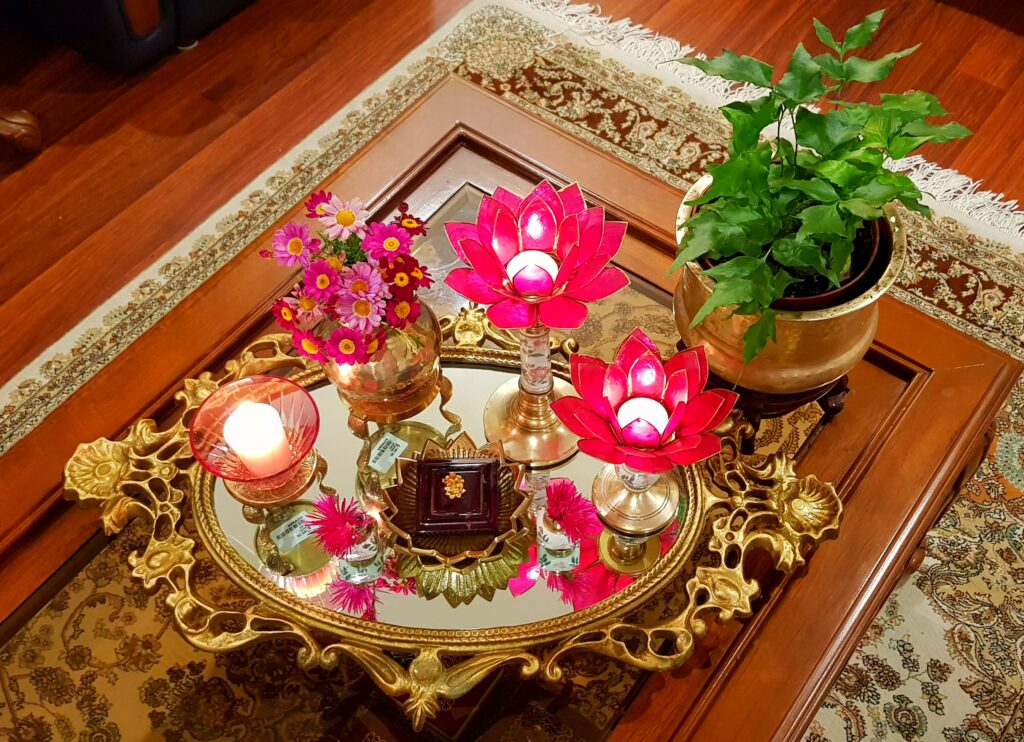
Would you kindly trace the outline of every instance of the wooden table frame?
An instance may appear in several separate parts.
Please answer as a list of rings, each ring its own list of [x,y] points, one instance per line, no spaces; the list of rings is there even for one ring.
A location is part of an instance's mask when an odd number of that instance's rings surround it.
[[[806,576],[775,586],[751,621],[714,629],[708,666],[651,678],[614,732],[612,739],[797,739],[926,533],[983,455],[988,427],[1021,370],[1019,362],[889,297],[882,301],[879,336],[867,359],[850,375],[853,392],[844,411],[817,439],[800,468],[836,483],[848,507],[839,538],[815,553]],[[0,480],[8,483],[0,498],[0,550],[4,616],[38,587],[40,567],[55,569],[95,528],[95,512],[70,510],[61,503],[60,472],[78,442],[116,436],[139,417],[160,417],[180,380],[216,364],[266,325],[266,309],[291,283],[273,263],[256,258],[275,227],[303,211],[297,206],[99,373],[0,459]],[[367,196],[372,210],[391,210],[401,199],[427,214],[469,174],[483,188],[497,180],[516,190],[543,177],[581,181],[589,200],[631,224],[618,264],[666,291],[675,283],[665,275],[674,250],[673,223],[681,192],[456,77],[448,77],[324,183],[332,191]]]

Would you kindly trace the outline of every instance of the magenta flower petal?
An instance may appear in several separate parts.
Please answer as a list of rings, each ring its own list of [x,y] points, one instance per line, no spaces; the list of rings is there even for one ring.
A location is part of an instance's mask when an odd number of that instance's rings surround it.
[[[540,318],[542,323],[552,328],[573,329],[580,327],[587,318],[588,312],[586,305],[562,295],[552,298],[540,304]]]
[[[687,406],[685,402],[681,402],[676,405],[668,408],[672,410],[661,437],[661,443],[664,444],[671,440],[675,435],[685,416]]]
[[[506,274],[503,266],[493,252],[474,240],[470,239],[461,240],[460,246],[466,257],[466,262],[479,273],[482,279],[492,286],[502,286],[506,279]]]
[[[498,327],[505,329],[520,329],[537,325],[537,312],[536,307],[518,299],[506,298],[501,301],[490,306],[487,313],[490,320]]]
[[[630,283],[628,276],[620,269],[613,267],[606,267],[588,284],[580,288],[572,289],[567,288],[575,299],[587,302],[597,301],[607,297],[623,288],[627,287]]]
[[[734,405],[738,395],[731,391],[715,389],[707,391],[697,395],[691,399],[687,406],[687,412],[677,432],[678,436],[686,436],[714,428],[726,418]]]
[[[579,244],[580,233],[578,220],[574,215],[570,215],[563,220],[559,226],[556,243],[556,254],[560,259],[565,260],[571,249]]]
[[[537,185],[526,198],[526,202],[535,197],[542,199],[549,207],[555,219],[556,225],[561,222],[566,213],[561,199],[551,183],[545,180]]]
[[[605,224],[604,220],[605,214],[603,207],[595,207],[584,211],[577,217],[579,226],[581,253],[580,262],[583,263],[595,256],[598,252],[602,243]]]
[[[518,213],[522,203],[522,199],[504,188],[498,187],[493,194],[493,198],[498,201],[514,214]]]
[[[581,438],[578,443],[579,449],[584,453],[605,462],[613,464],[620,464],[625,462],[626,458],[626,451],[622,448],[618,446],[609,444],[596,438]]]
[[[528,198],[519,215],[518,223],[520,236],[520,243],[523,250],[540,250],[553,253],[557,236],[557,222],[551,208],[541,196],[533,196]]]
[[[688,369],[690,373],[691,390],[701,390],[706,385],[709,373],[705,347],[702,344],[678,353],[666,362],[665,366],[666,372],[670,375],[681,369]]]
[[[578,266],[578,261],[579,249],[577,245],[571,246],[560,267],[554,282],[555,288],[560,288],[564,287],[575,271]]]
[[[622,369],[614,365],[608,365],[604,376],[602,388],[603,393],[612,410],[616,410],[622,402],[626,399],[628,392],[628,378],[626,372]]]
[[[605,255],[608,260],[613,259],[618,252],[626,232],[627,226],[626,222],[606,222],[604,225],[604,230],[601,242],[598,250],[598,254]]]
[[[660,358],[649,351],[638,358],[631,366],[629,372],[629,397],[641,396],[661,400],[665,390],[665,373]]]
[[[515,290],[526,297],[538,297],[550,295],[554,286],[554,282],[550,274],[539,266],[525,266],[512,279],[512,284]]]
[[[488,196],[484,196],[481,201],[477,221],[477,238],[480,243],[486,246],[490,246],[492,241],[494,226],[499,213],[504,213],[514,216],[505,206],[495,199]]]
[[[558,191],[558,193],[564,208],[565,214],[578,214],[586,209],[585,199],[578,183],[573,183]]]
[[[648,351],[652,351],[660,357],[660,353],[656,345],[641,329],[637,328],[621,343],[615,357],[615,365],[625,370],[630,369],[636,359]]]
[[[638,456],[634,452],[630,451],[626,455],[624,463],[632,468],[636,470],[654,474],[664,473],[673,469],[673,464],[668,458],[660,456],[651,458]]]
[[[457,255],[462,262],[469,263],[460,245],[461,241],[466,239],[477,240],[478,238],[476,225],[468,223],[458,223],[452,222],[445,224],[446,233]]]
[[[519,232],[515,217],[503,210],[497,213],[493,228],[491,240],[492,249],[502,265],[506,265],[520,250],[520,241]]]
[[[691,381],[691,372],[685,369],[680,369],[669,375],[666,384],[665,401],[667,409],[675,410],[678,405],[689,401],[690,391],[693,387]],[[668,373],[668,363],[664,368]]]
[[[600,360],[584,356],[577,363],[577,356],[573,356],[570,362],[571,374],[575,389],[591,407],[607,417],[613,410],[604,396],[604,382],[607,366]]]
[[[486,305],[500,301],[506,296],[494,289],[475,271],[469,268],[459,268],[451,271],[445,279],[445,283],[457,292],[471,301],[481,304]]]
[[[582,427],[587,430],[585,437],[595,437],[609,444],[614,444],[618,442],[618,438],[613,432],[606,419],[585,404],[575,408],[573,414]]]
[[[661,435],[657,429],[651,423],[646,420],[640,419],[636,419],[625,425],[622,429],[622,433],[623,441],[631,446],[647,448],[656,448],[660,442]]]
[[[582,410],[591,410],[585,401],[577,397],[563,397],[552,402],[551,409],[560,420],[576,435],[582,437],[591,437],[591,430],[580,418],[578,413]]]
[[[721,441],[719,437],[712,434],[686,436],[678,439],[663,449],[667,457],[676,465],[685,466],[707,459],[721,451]]]

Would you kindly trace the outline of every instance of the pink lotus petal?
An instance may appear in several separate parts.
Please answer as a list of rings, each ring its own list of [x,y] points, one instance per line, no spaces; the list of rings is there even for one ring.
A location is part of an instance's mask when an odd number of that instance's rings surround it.
[[[602,388],[604,396],[612,410],[616,410],[628,394],[628,377],[624,370],[614,365],[608,365],[604,377]]]
[[[652,351],[660,357],[660,352],[654,342],[639,328],[635,328],[620,345],[616,354],[614,364],[626,371],[632,366],[636,359],[648,351]]]
[[[625,222],[613,222],[604,223],[604,230],[601,242],[598,250],[598,254],[605,255],[609,260],[615,257],[621,247],[621,244],[626,233],[627,225]]]
[[[580,263],[585,262],[595,256],[598,252],[602,243],[605,226],[604,219],[605,215],[604,208],[596,207],[585,210],[577,217],[579,224],[581,254]]]
[[[520,250],[519,233],[515,217],[503,209],[497,213],[493,227],[491,242],[493,251],[502,265],[506,265]]]
[[[577,391],[581,391],[582,377],[585,366],[598,366],[603,374],[608,364],[598,358],[582,354],[573,354],[570,358],[570,375],[572,384]]]
[[[514,214],[518,214],[522,203],[522,199],[504,188],[498,187],[493,194],[493,198],[505,206]]]
[[[631,451],[626,455],[624,463],[634,469],[640,471],[653,474],[658,474],[673,470],[673,462],[665,457],[661,456],[649,458],[636,455],[636,453]]]
[[[474,270],[470,268],[459,268],[451,271],[445,279],[445,283],[458,293],[471,301],[484,305],[492,304],[503,299],[505,295],[494,289]]]
[[[606,418],[585,404],[575,408],[573,415],[588,432],[584,437],[597,438],[609,444],[614,444],[618,442],[618,438],[613,433]]]
[[[664,445],[674,437],[685,416],[687,407],[686,402],[680,402],[673,406],[667,408],[672,410],[661,437],[661,443]]]
[[[688,436],[682,439],[678,439],[664,449],[665,455],[674,463],[680,466],[684,466],[699,462],[719,453],[721,449],[721,441],[719,437],[711,434]]]
[[[694,388],[691,382],[692,377],[690,371],[685,369],[681,369],[669,374],[666,383],[666,389],[664,397],[664,403],[667,409],[674,410],[681,404],[689,401],[690,393]],[[668,372],[668,363],[665,367],[666,374]]]
[[[577,361],[577,357],[573,356],[570,362],[571,374],[575,389],[592,408],[604,416],[611,416],[612,408],[604,395],[604,383],[607,366],[602,361],[584,356],[585,360]]]
[[[558,193],[564,208],[565,214],[576,214],[585,210],[586,206],[580,187],[578,183],[573,183],[558,191]]]
[[[665,367],[667,373],[671,374],[680,369],[686,369],[690,371],[691,390],[696,391],[702,390],[707,383],[708,375],[708,367],[706,351],[703,345],[698,345],[692,348],[688,348],[678,353],[666,362]]]
[[[538,250],[553,252],[557,235],[557,224],[554,213],[542,197],[538,196],[530,196],[526,201],[519,215],[518,223],[522,250]]]
[[[507,298],[489,307],[487,313],[488,317],[495,326],[505,329],[520,329],[537,325],[537,313],[536,306],[518,299]]]
[[[712,430],[726,418],[734,405],[738,395],[731,391],[717,389],[704,392],[693,397],[688,404],[686,414],[677,432],[680,437]]]
[[[567,216],[561,223],[558,229],[558,233],[556,243],[556,253],[559,258],[564,260],[572,248],[578,246],[580,237],[578,219],[574,216]]]
[[[611,445],[605,442],[595,438],[581,438],[578,443],[580,451],[599,460],[614,464],[620,464],[625,462],[626,458],[626,450],[619,446]]]
[[[571,432],[580,437],[592,437],[591,428],[581,419],[578,413],[582,410],[591,410],[585,401],[577,397],[563,397],[552,402],[551,409],[555,414]]]
[[[626,424],[622,429],[622,437],[624,442],[629,445],[647,448],[654,448],[658,446],[661,435],[657,429],[649,422],[643,419],[636,419]]]
[[[466,257],[468,265],[479,273],[482,279],[487,283],[496,287],[504,285],[506,274],[503,266],[498,260],[494,252],[474,240],[465,239],[460,242],[460,246]]]
[[[565,215],[563,204],[559,196],[550,182],[545,180],[538,184],[524,200],[529,201],[534,198],[539,198],[547,204],[554,217],[556,225],[561,222]]]
[[[622,270],[612,267],[606,267],[592,281],[583,287],[574,289],[567,289],[575,299],[587,302],[597,301],[605,298],[626,287],[630,284],[629,278]]]
[[[514,214],[510,212],[505,206],[495,199],[488,196],[484,196],[481,201],[477,222],[477,229],[479,234],[478,238],[482,245],[490,246],[492,242],[496,219],[498,218],[499,213],[504,213],[514,217]]]
[[[578,266],[578,259],[579,251],[578,246],[573,245],[569,250],[565,258],[561,264],[554,282],[556,289],[565,287],[568,281],[572,277]]]
[[[554,282],[550,274],[539,266],[524,266],[512,279],[512,284],[515,290],[523,296],[532,297],[549,296],[553,290]]]
[[[542,323],[550,328],[573,329],[580,327],[587,318],[588,308],[582,303],[562,295],[553,298],[540,304],[540,318]]]
[[[461,248],[460,242],[467,239],[478,240],[477,228],[475,224],[465,223],[455,223],[445,223],[445,229],[449,239],[457,255],[462,262],[468,264],[469,262]]]
[[[664,394],[665,386],[665,373],[660,360],[657,356],[648,351],[633,363],[629,371],[629,397],[641,396],[661,400]]]

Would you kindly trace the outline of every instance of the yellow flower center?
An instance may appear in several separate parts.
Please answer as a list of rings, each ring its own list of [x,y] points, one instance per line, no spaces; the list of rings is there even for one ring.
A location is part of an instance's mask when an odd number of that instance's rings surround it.
[[[313,311],[316,307],[316,300],[311,297],[307,296],[303,296],[299,298],[299,306],[301,310],[305,312],[309,312]]]
[[[302,347],[304,351],[310,354],[314,354],[318,352],[319,348],[315,342],[309,338],[303,338],[301,342]]]
[[[379,340],[375,337],[367,346],[367,351],[370,355],[374,354],[377,350],[379,346]]]
[[[281,317],[286,321],[291,321],[294,317],[292,310],[288,307],[282,307],[280,311]]]
[[[372,311],[372,304],[368,300],[360,299],[353,304],[353,310],[359,317],[369,317]]]
[[[355,343],[350,339],[346,338],[341,341],[339,345],[339,350],[344,354],[349,355],[355,352]]]
[[[409,303],[405,301],[402,301],[397,304],[395,308],[395,315],[401,319],[405,319],[409,314],[411,310],[411,307]]]
[[[383,248],[388,251],[396,251],[401,247],[400,242],[397,238],[393,237],[388,237],[382,244]]]
[[[394,282],[396,286],[402,287],[407,286],[410,280],[408,274],[404,273],[397,273],[394,278]]]
[[[406,228],[415,228],[419,226],[419,221],[411,217],[406,217],[401,221],[401,225]]]
[[[339,211],[336,215],[336,223],[343,227],[351,227],[356,221],[355,215],[351,210],[345,209]]]
[[[341,259],[335,256],[330,256],[326,261],[328,265],[339,272],[343,270],[345,266]]]
[[[316,284],[319,289],[327,289],[330,285],[330,277],[326,274],[319,274],[316,279]]]
[[[357,292],[364,293],[369,291],[369,286],[367,281],[363,279],[358,279],[352,282],[351,289],[352,291]]]
[[[290,239],[287,245],[287,252],[296,256],[301,255],[304,250],[304,243],[300,238],[296,237]]]
[[[325,212],[325,203],[319,203],[315,208],[315,214],[322,216]]]
[[[412,276],[417,279],[421,279],[423,278],[423,274],[421,270],[419,268],[415,268],[411,273]]]

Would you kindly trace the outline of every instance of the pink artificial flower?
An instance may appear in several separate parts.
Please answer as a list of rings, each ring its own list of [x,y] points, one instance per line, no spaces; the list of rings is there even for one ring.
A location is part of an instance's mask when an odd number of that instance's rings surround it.
[[[728,415],[739,396],[734,392],[720,389],[703,390],[708,378],[708,363],[703,345],[682,351],[663,363],[659,349],[639,327],[622,341],[612,365],[586,355],[573,355],[570,364],[572,384],[582,398],[564,397],[552,403],[552,410],[573,433],[580,436],[579,449],[607,463],[622,464],[646,473],[661,473],[708,458],[721,450],[721,440],[712,432]]]
[[[330,203],[332,196],[331,192],[322,191],[312,193],[305,203],[305,207],[307,211],[306,217],[312,219],[318,219],[325,215],[325,207]]]
[[[376,605],[381,601],[376,592],[376,583],[356,585],[339,578],[330,584],[332,604],[349,615],[360,617],[362,620],[377,621]]]
[[[306,521],[313,530],[317,540],[327,553],[339,558],[344,558],[352,548],[366,539],[366,530],[373,520],[358,504],[354,499],[338,500],[331,496],[324,496],[317,499],[314,504],[314,512],[306,515]]]
[[[385,309],[385,301],[382,297],[348,291],[339,294],[337,300],[338,316],[342,323],[363,333],[369,333],[381,324]]]
[[[386,318],[389,324],[398,329],[404,328],[418,319],[421,313],[421,305],[415,298],[407,293],[395,294],[392,301],[388,302],[386,312]]]
[[[626,230],[626,223],[605,221],[603,208],[587,208],[577,183],[558,191],[544,180],[524,200],[501,188],[482,200],[476,223],[446,223],[446,232],[459,258],[470,267],[452,270],[444,282],[471,301],[490,306],[487,315],[494,324],[505,329],[532,327],[539,323],[554,328],[579,328],[588,316],[586,303],[603,299],[630,283],[624,272],[608,263],[618,252]]]
[[[367,348],[364,334],[355,328],[343,326],[335,330],[326,343],[325,354],[336,363],[352,365],[367,361]]]
[[[385,589],[396,594],[405,595],[416,593],[416,583],[415,578],[404,578],[399,575],[397,566],[398,562],[397,555],[391,552],[385,560],[383,576],[378,581],[378,587]]]
[[[298,353],[303,356],[319,362],[324,362],[324,357],[322,343],[321,339],[312,332],[307,330],[295,329],[292,334],[293,345]]]
[[[325,308],[313,297],[299,287],[296,287],[292,294],[282,300],[296,312],[296,326],[302,329],[310,329],[326,317]]]
[[[365,209],[361,200],[355,199],[346,202],[341,200],[336,196],[332,196],[330,201],[323,206],[323,215],[319,217],[319,221],[326,227],[326,233],[329,238],[344,241],[354,234],[361,239],[366,236],[366,221],[369,217],[369,212]]]
[[[308,267],[313,256],[321,250],[321,240],[311,237],[308,226],[295,223],[288,223],[274,234],[273,239],[274,256],[279,264],[290,267],[297,265]]]
[[[340,274],[325,259],[313,263],[309,266],[304,275],[304,280],[305,291],[308,295],[321,302],[330,301],[338,290],[340,285]]]
[[[272,312],[281,328],[291,332],[295,328],[298,318],[298,314],[296,310],[287,299],[283,298],[275,302],[272,308]]]
[[[379,270],[367,262],[363,261],[354,264],[347,270],[341,274],[340,291],[386,298],[390,295],[388,288]]]
[[[594,538],[601,533],[602,525],[598,519],[596,509],[592,502],[581,494],[572,481],[567,478],[556,478],[551,480],[546,489],[547,497],[546,509],[548,516],[556,522],[570,539],[576,542],[588,537]]]
[[[371,223],[369,227],[369,231],[362,245],[363,250],[373,259],[379,261],[387,261],[399,255],[407,255],[411,253],[412,237],[409,232],[402,227],[394,224]]]
[[[552,573],[547,575],[546,582],[548,588],[560,594],[563,603],[573,606],[574,610],[578,611],[590,606],[607,596],[598,594],[598,584],[595,573],[591,570],[575,570],[568,573]]]

